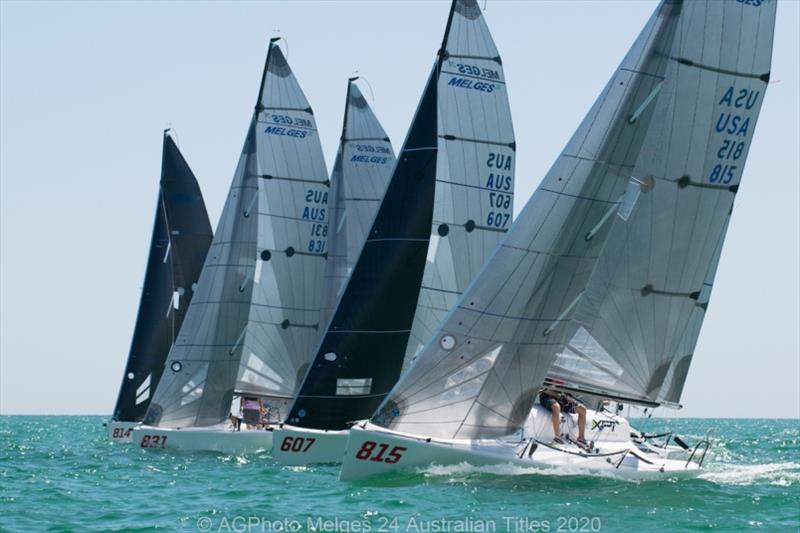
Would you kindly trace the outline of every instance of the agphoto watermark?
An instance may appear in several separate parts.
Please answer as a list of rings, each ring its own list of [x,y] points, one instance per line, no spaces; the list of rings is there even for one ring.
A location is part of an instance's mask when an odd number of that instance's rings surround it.
[[[203,533],[210,532],[233,532],[237,533],[272,532],[297,532],[304,531],[324,533],[363,533],[367,532],[388,533],[458,533],[462,532],[491,533],[503,531],[517,533],[553,532],[558,533],[596,533],[602,530],[602,522],[599,516],[557,516],[553,518],[540,518],[528,516],[506,516],[484,519],[468,516],[456,518],[408,516],[403,517],[378,515],[365,518],[347,519],[336,517],[311,516],[299,519],[279,518],[254,515],[246,516],[245,515],[213,517],[202,516],[198,518],[196,524],[197,530]]]

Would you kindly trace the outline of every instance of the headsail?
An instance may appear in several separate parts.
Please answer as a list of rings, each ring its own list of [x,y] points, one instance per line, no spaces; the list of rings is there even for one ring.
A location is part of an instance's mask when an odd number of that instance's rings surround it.
[[[147,268],[133,338],[125,371],[113,415],[115,421],[138,421],[143,419],[162,374],[166,358],[180,328],[189,305],[212,238],[212,232],[201,191],[194,175],[166,129],[163,140],[161,179]]]
[[[331,196],[329,204],[328,257],[325,273],[325,292],[323,300],[321,324],[326,327],[335,309],[336,301],[343,291],[346,280],[356,263],[384,194],[395,162],[394,152],[389,138],[364,97],[357,83],[358,77],[353,77],[348,82],[345,111],[341,139],[331,179]]]
[[[270,396],[291,396],[317,337],[325,256],[326,207],[329,184],[313,114],[275,39],[271,41],[256,108],[208,258],[201,274],[198,291],[168,361],[166,374],[146,418],[147,423],[173,427],[213,425],[227,418],[235,390]]]
[[[444,40],[375,221],[301,391],[287,421],[305,427],[344,429],[349,421],[369,416],[395,383],[401,371],[412,328],[417,339],[409,350],[412,355],[419,339],[427,338],[439,319],[477,271],[510,222],[512,208],[514,139],[500,58],[475,0],[455,0],[452,5]]]
[[[653,116],[653,107],[641,105],[656,92],[669,63],[669,52],[682,4],[671,1],[659,7],[588,114],[501,243],[418,358],[374,416],[373,422],[405,432],[445,438],[492,438],[516,432],[528,414],[540,386],[566,334],[564,326],[580,299],[609,231],[607,221],[616,210],[626,186],[632,175]]]
[[[684,4],[663,86],[654,107],[653,123],[622,205],[614,218],[609,240],[570,326],[575,333],[559,355],[551,377],[564,386],[591,392],[610,392],[644,403],[678,403],[706,310],[725,235],[769,77],[776,1],[753,4],[709,1]],[[580,370],[588,363],[595,366],[593,373]],[[576,337],[580,346],[573,348]]]

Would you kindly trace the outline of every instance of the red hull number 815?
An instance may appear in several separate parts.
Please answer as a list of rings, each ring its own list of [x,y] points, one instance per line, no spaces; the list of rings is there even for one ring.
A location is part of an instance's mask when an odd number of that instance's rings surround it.
[[[406,451],[407,447],[395,446],[387,453],[389,449],[389,445],[384,443],[377,443],[373,441],[365,441],[354,457],[359,460],[378,462],[383,462],[389,464],[393,464],[399,462],[402,457],[402,453]],[[375,453],[378,447],[377,453]]]

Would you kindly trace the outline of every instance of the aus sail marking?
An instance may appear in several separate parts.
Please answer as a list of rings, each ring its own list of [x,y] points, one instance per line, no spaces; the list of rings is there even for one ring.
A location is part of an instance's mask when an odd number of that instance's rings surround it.
[[[485,165],[490,171],[486,181],[486,187],[488,191],[488,213],[486,221],[486,226],[494,228],[506,228],[511,218],[511,208],[513,196],[513,179],[510,173],[513,165],[512,155],[495,152],[490,152]]]
[[[312,222],[308,243],[306,248],[308,252],[315,253],[324,253],[326,246],[328,230],[327,211],[326,207],[328,202],[328,191],[310,188],[306,190],[304,199],[305,205],[301,218]]]
[[[707,181],[711,183],[728,184],[734,180],[738,167],[736,163],[747,150],[748,136],[750,125],[751,115],[750,111],[755,107],[760,96],[760,91],[747,88],[738,89],[734,86],[730,86],[724,92],[719,100],[718,105],[721,109],[714,128],[719,140],[719,148],[717,152],[717,162],[711,170]]]

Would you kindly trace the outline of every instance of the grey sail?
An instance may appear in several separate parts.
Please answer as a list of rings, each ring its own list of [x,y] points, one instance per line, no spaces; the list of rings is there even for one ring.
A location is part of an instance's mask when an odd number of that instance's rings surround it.
[[[400,431],[443,438],[493,438],[515,432],[523,422],[567,332],[565,327],[584,291],[606,239],[610,224],[604,223],[616,209],[632,175],[653,117],[653,106],[641,106],[661,82],[670,62],[669,53],[682,4],[670,2],[660,6],[514,224],[430,341],[372,418],[375,423]],[[627,119],[638,112],[635,122]]]
[[[406,368],[430,338],[511,225],[513,212],[515,141],[502,61],[486,22],[476,1],[455,1],[440,53],[442,58],[438,81],[438,148],[433,223],[426,265],[404,363]]]
[[[550,377],[558,386],[590,392],[606,393],[644,404],[678,403],[706,310],[728,223],[769,78],[776,1],[753,4],[709,1],[685,3],[670,53],[671,61],[654,107],[653,122],[623,202],[613,219],[607,245],[569,327],[575,332],[558,357]]]
[[[177,339],[167,359],[166,369],[144,422],[169,427],[208,426],[226,420],[235,391],[275,396],[291,396],[316,337],[321,303],[325,239],[316,237],[325,231],[328,179],[311,110],[274,39],[270,45],[256,108],[219,223],[193,299]]]
[[[394,152],[389,138],[357,85],[358,77],[349,79],[341,138],[331,179],[331,189],[328,220],[332,221],[327,231],[328,245],[328,258],[325,270],[325,287],[320,324],[328,324],[344,285],[358,258],[387,187],[395,161]]]

